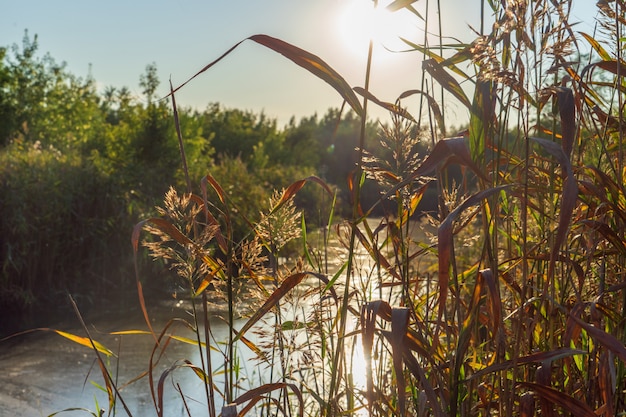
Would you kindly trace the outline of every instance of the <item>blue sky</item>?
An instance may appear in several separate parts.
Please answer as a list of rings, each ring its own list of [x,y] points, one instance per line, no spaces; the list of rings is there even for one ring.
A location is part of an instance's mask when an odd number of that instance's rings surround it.
[[[340,28],[352,23],[341,16],[354,0],[112,0],[105,2],[90,0],[35,1],[31,0],[0,0],[0,45],[20,44],[25,30],[39,37],[40,53],[49,52],[57,62],[66,62],[70,71],[79,76],[87,76],[91,67],[91,74],[101,86],[126,86],[139,96],[138,79],[149,63],[156,63],[161,81],[160,94],[167,94],[167,80],[171,77],[175,87],[240,40],[254,34],[262,33],[280,38],[318,55],[328,62],[353,86],[363,86],[366,42],[356,48],[345,39]],[[252,42],[246,42],[224,60],[187,86],[177,96],[178,105],[203,108],[210,102],[220,102],[225,106],[263,112],[283,124],[293,115],[298,118],[316,113],[323,114],[327,108],[341,106],[341,99],[330,87],[279,55]],[[419,88],[420,55],[416,53],[390,53],[377,47],[371,83],[372,92],[384,100],[392,101],[404,90]],[[467,25],[478,22],[480,0],[443,0],[444,32],[467,40],[472,37]],[[585,21],[595,14],[595,0],[574,0],[575,17]],[[412,19],[403,34],[417,41],[423,38],[423,29],[417,19]],[[591,31],[589,22],[582,24],[580,30]],[[383,111],[374,111],[374,117],[386,117]],[[415,4],[418,8],[427,2],[423,0]]]

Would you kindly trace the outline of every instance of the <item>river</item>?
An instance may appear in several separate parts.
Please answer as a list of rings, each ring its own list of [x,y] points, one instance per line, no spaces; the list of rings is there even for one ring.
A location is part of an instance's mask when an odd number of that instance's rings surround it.
[[[103,391],[104,379],[96,362],[94,352],[51,331],[42,330],[12,338],[0,344],[0,417],[39,417],[70,409],[84,409],[63,412],[59,415],[90,415],[89,410],[97,415],[99,409],[108,410],[108,395]],[[109,357],[108,366],[119,387],[149,369],[149,359],[156,342],[151,335],[112,335],[111,332],[134,329],[147,330],[147,326],[139,308],[132,308],[122,314],[111,312],[87,320],[91,336],[114,352],[117,357]],[[203,383],[189,368],[180,368],[173,371],[164,386],[164,415],[171,417],[187,415],[182,400],[174,385],[179,384],[192,415],[208,415],[206,396]],[[121,389],[120,393],[133,416],[150,417],[156,415],[147,376]],[[172,339],[154,372],[155,387],[160,375],[168,368],[185,360],[200,365],[200,354],[197,346]],[[156,332],[160,331],[172,317],[190,318],[181,301],[160,301],[151,310],[151,321]],[[223,321],[215,318],[210,323],[215,340],[222,341],[227,339],[228,328]],[[55,329],[82,336],[85,335],[77,320],[56,324]],[[192,332],[179,325],[173,332],[177,335],[191,338],[195,337]],[[223,364],[223,356],[218,352],[212,352],[213,367]],[[253,354],[241,348],[240,353],[244,365],[251,361]],[[119,400],[113,414],[123,416],[127,414]],[[223,402],[218,396],[215,400],[218,414]]]

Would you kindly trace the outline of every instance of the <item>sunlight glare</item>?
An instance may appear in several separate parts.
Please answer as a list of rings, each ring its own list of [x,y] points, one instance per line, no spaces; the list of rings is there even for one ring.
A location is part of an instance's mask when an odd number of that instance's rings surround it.
[[[406,46],[399,37],[410,38],[416,29],[415,23],[412,19],[410,13],[405,10],[390,13],[385,7],[390,1],[385,2],[379,1],[378,7],[374,7],[374,2],[369,0],[349,0],[339,15],[338,22],[340,36],[346,48],[359,57],[367,54],[368,45],[371,38],[375,45],[394,51],[403,50]]]

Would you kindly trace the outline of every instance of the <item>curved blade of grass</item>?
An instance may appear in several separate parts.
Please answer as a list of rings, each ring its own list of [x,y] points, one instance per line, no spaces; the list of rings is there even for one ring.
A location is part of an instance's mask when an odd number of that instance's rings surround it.
[[[598,221],[589,219],[583,219],[581,222],[599,233],[613,245],[617,251],[619,251],[622,255],[622,256],[626,255],[626,245],[624,241],[609,225],[603,222]]]
[[[244,325],[233,340],[234,342],[240,339],[245,333],[248,330],[262,317],[270,310],[292,289],[301,282],[303,278],[308,274],[305,273],[297,273],[286,278],[283,282],[268,298],[263,305],[256,312]]]
[[[271,214],[277,210],[284,204],[295,196],[303,187],[307,182],[314,182],[320,185],[329,195],[333,195],[332,191],[326,182],[325,182],[320,178],[316,176],[310,176],[304,179],[300,180],[293,183],[286,189],[283,192],[280,199],[272,209],[270,213]]]
[[[366,98],[370,101],[387,110],[413,122],[416,122],[412,115],[405,109],[397,105],[392,103],[386,102],[380,100],[370,92],[360,87],[354,87],[353,90],[358,94]]]
[[[468,381],[478,378],[490,373],[511,369],[515,366],[525,365],[531,363],[536,363],[549,362],[576,355],[585,355],[589,353],[585,351],[568,348],[560,348],[552,351],[538,352],[526,356],[520,357],[515,360],[508,360],[494,364],[477,371],[467,378]]]
[[[471,104],[465,93],[458,82],[449,74],[447,73],[445,69],[440,63],[433,59],[423,61],[423,69],[427,72],[446,90],[459,100],[464,105],[469,109],[471,109]]]
[[[419,177],[425,177],[441,166],[453,162],[457,162],[469,168],[475,174],[485,181],[490,182],[488,178],[478,166],[472,160],[468,146],[468,138],[464,136],[457,136],[459,137],[447,138],[439,141],[421,164],[409,177],[392,187],[379,201],[386,199],[393,195],[399,190],[414,181]]]
[[[48,417],[52,417],[63,413],[77,411],[83,412],[95,417],[101,417],[101,416],[90,410],[85,408],[81,408],[76,407],[72,408],[68,408],[48,415]]]
[[[442,114],[440,107],[436,100],[426,92],[419,90],[416,89],[412,90],[408,90],[402,93],[397,99],[400,100],[411,96],[417,94],[421,95],[427,99],[430,108],[441,130],[445,134],[445,121]]]
[[[557,159],[562,168],[564,180],[562,192],[558,223],[556,235],[552,246],[548,270],[548,279],[544,280],[547,287],[550,278],[553,276],[555,265],[559,255],[559,251],[565,241],[570,224],[572,214],[574,210],[578,196],[578,184],[576,178],[574,177],[569,157],[566,153],[563,147],[560,147],[555,143],[548,140],[533,137],[531,139],[540,144],[546,150]],[[574,123],[572,120],[566,123]]]
[[[581,401],[553,388],[540,384],[528,382],[519,382],[517,384],[528,388],[535,392],[535,394],[566,410],[576,417],[597,417],[596,413],[587,405]]]
[[[443,139],[438,142],[418,169],[409,177],[413,179],[419,176],[427,175],[434,171],[437,167],[450,162],[451,158],[455,158],[459,163],[468,167],[478,176],[489,183],[489,180],[480,168],[474,162],[471,156],[470,150],[468,146],[468,138],[464,136],[458,136],[456,137]]]
[[[596,39],[584,32],[577,32],[585,39],[601,58],[605,61],[609,61],[613,58],[611,56],[602,46]]]
[[[622,342],[614,336],[590,324],[585,322],[574,315],[570,314],[570,317],[580,326],[587,331],[590,336],[596,340],[596,342],[602,345],[613,352],[616,355],[626,364],[626,348]]]
[[[69,300],[82,327],[86,334],[92,348],[96,356],[102,375],[107,387],[107,392],[109,396],[109,400],[110,408],[112,408],[116,397],[120,401],[124,409],[129,417],[131,416],[131,414],[126,403],[120,393],[115,382],[113,380],[110,373],[107,368],[103,359],[102,358],[94,340],[91,336],[82,316],[75,301],[72,296],[68,294]],[[115,392],[115,396],[113,395],[113,391]]]
[[[89,338],[79,336],[66,332],[58,330],[52,329],[48,329],[76,343],[91,349],[95,348],[98,351],[110,357],[115,355],[112,351],[100,343],[94,340],[90,340]]]
[[[270,49],[274,50],[327,83],[337,91],[360,117],[363,113],[363,109],[357,97],[352,89],[342,76],[338,73],[329,65],[319,57],[293,45],[281,40],[267,35],[257,34],[243,40],[237,43],[218,58],[204,67],[181,85],[172,91],[170,94],[176,93],[180,89],[192,80],[212,67],[228,55],[243,42],[247,40],[251,40]]]
[[[266,394],[276,390],[282,390],[288,388],[290,388],[299,400],[299,404],[298,415],[302,417],[304,414],[304,403],[302,394],[300,390],[296,385],[288,383],[269,383],[250,390],[238,397],[234,401],[238,406],[248,401],[252,402],[246,406],[238,415],[247,415],[247,412],[251,410],[255,403],[262,399],[264,394]]]
[[[403,354],[404,362],[408,370],[417,378],[418,378],[423,388],[427,398],[431,405],[434,416],[443,417],[446,415],[443,410],[441,405],[442,403],[437,396],[436,392],[429,378],[425,374],[422,368],[409,349],[405,347]]]
[[[412,42],[404,38],[400,38],[403,42],[415,50],[434,60],[440,64],[446,61],[445,59],[437,54],[431,50],[432,48],[425,47]],[[471,78],[456,66],[452,64],[448,64],[448,68],[455,73],[465,79]]]

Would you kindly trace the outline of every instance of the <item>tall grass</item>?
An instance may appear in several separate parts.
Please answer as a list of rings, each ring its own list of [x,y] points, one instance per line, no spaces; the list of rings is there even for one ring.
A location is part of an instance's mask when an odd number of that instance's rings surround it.
[[[210,174],[203,180],[201,194],[169,192],[159,216],[138,224],[132,238],[137,251],[143,229],[151,236],[144,243],[157,258],[167,259],[182,279],[194,303],[192,318],[183,324],[194,331],[201,354],[201,364],[186,363],[205,383],[208,415],[217,415],[215,396],[223,395],[224,416],[238,406],[240,415],[256,410],[257,415],[395,415],[610,416],[625,413],[626,297],[623,273],[626,259],[626,195],[624,191],[622,23],[624,2],[598,2],[598,33],[576,33],[570,21],[570,2],[536,1],[479,2],[484,11],[480,34],[466,43],[455,45],[432,45],[407,40],[407,45],[426,59],[420,89],[405,92],[392,104],[375,97],[366,86],[353,89],[322,59],[285,42],[259,34],[247,39],[276,51],[333,86],[365,123],[368,104],[384,106],[391,111],[391,121],[380,132],[387,159],[359,147],[359,163],[349,180],[353,206],[352,218],[328,223],[333,240],[324,237],[322,247],[313,246],[305,224],[299,229],[292,198],[305,186],[316,186],[333,197],[329,187],[316,176],[299,181],[274,196],[260,222],[249,221],[249,234],[243,241],[233,241],[232,222],[241,212]],[[229,336],[223,345],[213,343],[206,305],[208,289],[227,300]],[[391,199],[396,207],[382,218],[370,217],[371,208],[360,205],[360,188],[370,180],[384,187],[380,203]],[[455,137],[446,137],[442,109],[452,100],[467,108],[467,130]],[[237,363],[237,349],[252,349],[265,376],[245,387]],[[439,210],[417,220],[415,215],[430,183],[439,189]],[[304,241],[302,258],[293,264],[282,264],[280,246],[297,237]],[[334,270],[326,269],[324,259],[333,241],[343,246],[345,256]],[[156,356],[172,337],[169,323],[164,330],[153,329]],[[401,100],[419,93],[425,106],[412,116]],[[169,374],[161,374],[153,394],[156,411],[162,415],[162,384]],[[447,180],[446,167],[459,164],[465,174],[461,183]],[[415,155],[416,142],[431,140],[433,145],[428,155]],[[236,323],[238,305],[252,308],[243,327]],[[212,364],[209,349],[220,350],[224,364]],[[390,7],[413,9],[411,2],[395,1]],[[222,387],[213,378],[217,366],[223,370]],[[229,54],[237,45],[195,75],[201,74]],[[586,44],[592,53],[583,56],[577,48]],[[145,299],[140,299],[150,327]],[[496,19],[489,32],[488,14]]]

